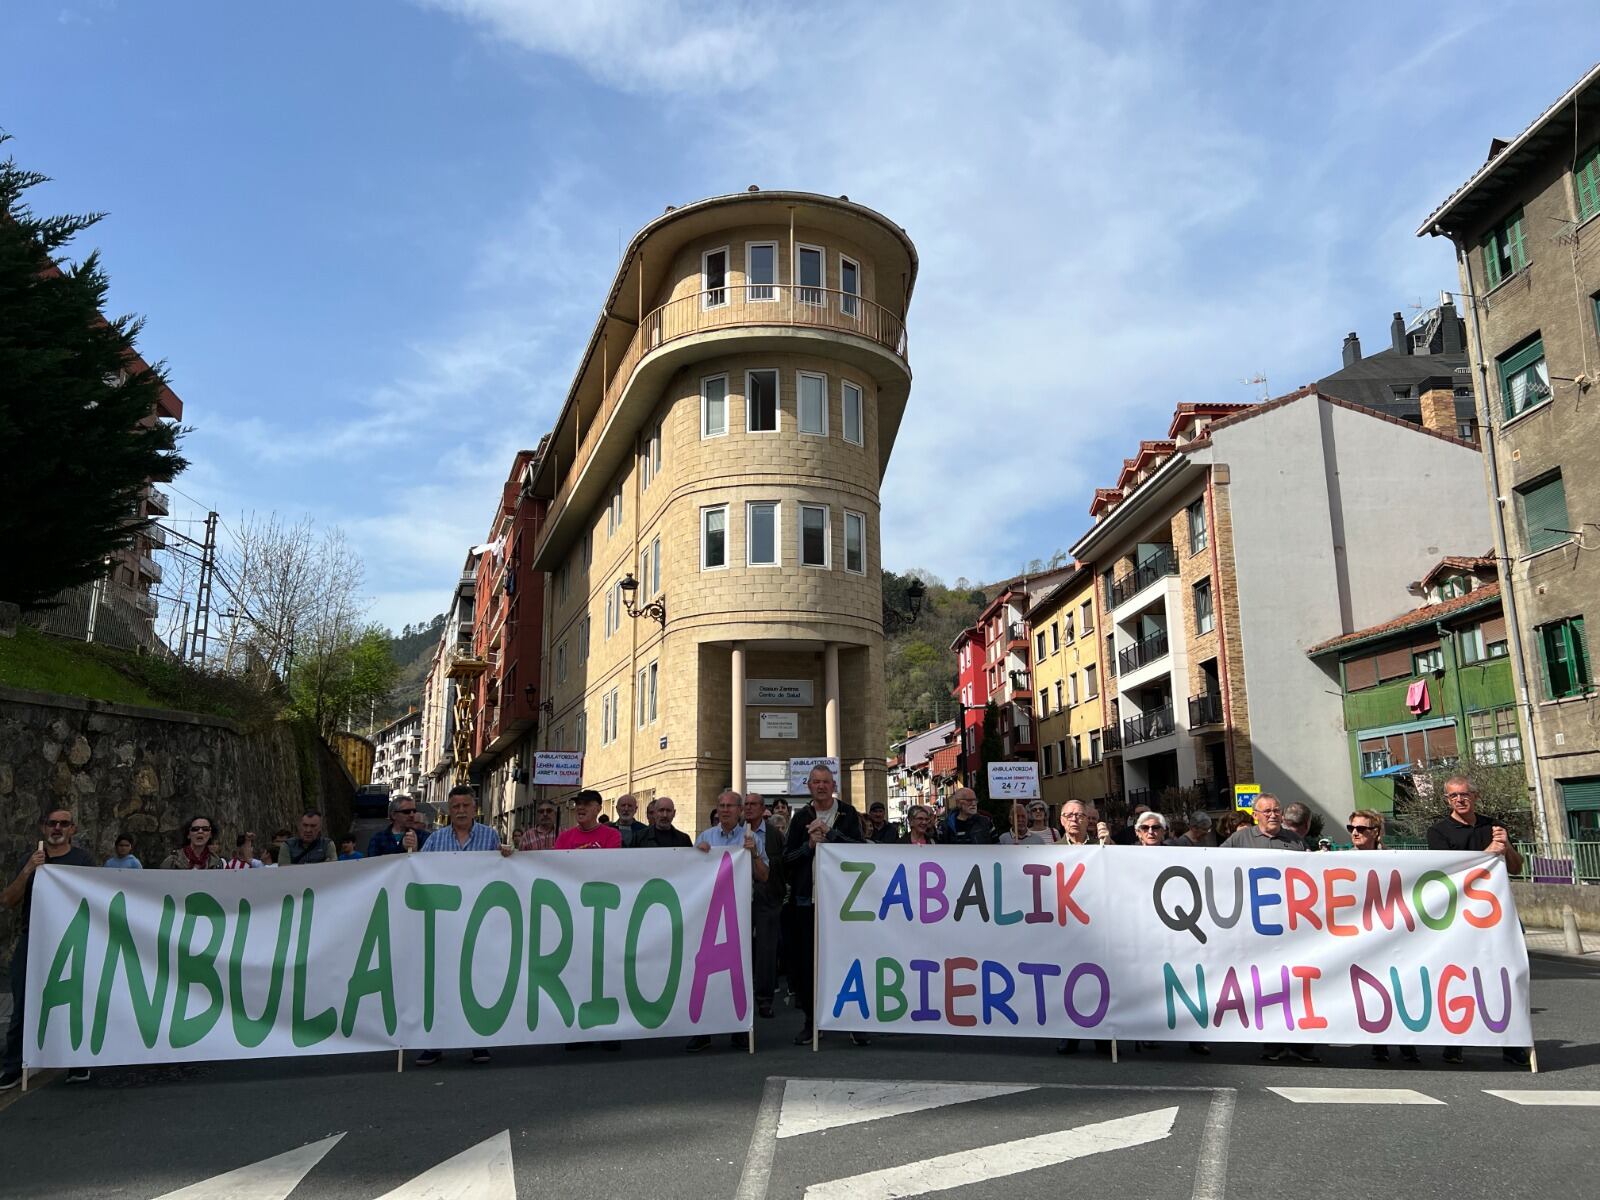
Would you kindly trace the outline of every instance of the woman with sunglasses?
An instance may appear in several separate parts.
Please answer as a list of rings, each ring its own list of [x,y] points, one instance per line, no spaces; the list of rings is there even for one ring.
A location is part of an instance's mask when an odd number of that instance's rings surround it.
[[[214,821],[208,816],[196,815],[184,827],[185,841],[161,863],[162,869],[224,869],[226,864],[223,858],[214,848],[216,829]]]
[[[1356,810],[1350,814],[1345,827],[1352,840],[1352,849],[1356,851],[1383,850],[1384,817],[1374,810]],[[1371,1055],[1374,1061],[1384,1063],[1390,1062],[1390,1046],[1380,1044],[1372,1046]],[[1419,1052],[1415,1046],[1400,1046],[1402,1060],[1407,1063],[1420,1063]]]
[[[1154,847],[1162,847],[1166,844],[1169,832],[1167,819],[1159,812],[1147,811],[1140,814],[1135,825],[1135,833],[1136,841],[1139,846]],[[1208,1056],[1211,1052],[1207,1043],[1192,1041],[1187,1044],[1190,1052],[1197,1055]],[[1154,1049],[1156,1042],[1139,1042],[1135,1044],[1141,1049]]]

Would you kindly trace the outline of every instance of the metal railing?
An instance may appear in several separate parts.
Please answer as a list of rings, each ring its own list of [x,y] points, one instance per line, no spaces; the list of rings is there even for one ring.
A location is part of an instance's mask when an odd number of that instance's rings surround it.
[[[1223,721],[1222,698],[1218,692],[1207,691],[1189,698],[1189,724],[1191,728],[1213,724],[1218,724]]]
[[[1113,723],[1101,728],[1101,746],[1103,755],[1118,753],[1122,750],[1122,735],[1120,725]]]
[[[907,359],[908,343],[904,321],[889,309],[858,294],[835,289],[775,284],[729,284],[679,297],[646,314],[610,374],[598,411],[590,417],[562,481],[550,503],[539,542],[541,547],[565,506],[580,474],[592,455],[638,364],[649,353],[677,339],[728,328],[781,325],[824,329],[857,335],[880,345],[901,359]]]
[[[1523,870],[1511,877],[1520,880],[1541,883],[1600,883],[1600,841],[1567,841],[1558,843],[1516,842],[1523,859]]]
[[[1169,651],[1168,633],[1164,630],[1160,630],[1145,637],[1120,651],[1118,657],[1119,675],[1128,673],[1167,655]]]
[[[1178,564],[1171,546],[1163,546],[1157,553],[1143,562],[1131,572],[1114,582],[1112,588],[1112,606],[1117,607],[1161,577],[1178,574]]]
[[[102,579],[66,589],[50,598],[46,605],[23,614],[22,622],[45,633],[67,639],[102,644],[125,650],[142,650],[166,656],[170,653],[155,631],[153,618],[156,614],[156,603],[148,595]]]
[[[1131,746],[1166,736],[1174,732],[1173,706],[1169,703],[1157,709],[1124,719],[1123,728],[1125,745]]]

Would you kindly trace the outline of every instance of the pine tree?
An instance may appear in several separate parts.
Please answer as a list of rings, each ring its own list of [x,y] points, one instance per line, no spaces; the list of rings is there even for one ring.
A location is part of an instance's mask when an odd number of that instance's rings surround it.
[[[102,313],[109,282],[95,251],[76,264],[57,265],[67,242],[99,221],[103,214],[36,216],[23,201],[26,191],[48,180],[8,159],[0,163],[0,547],[0,599],[35,608],[60,590],[99,577],[109,556],[128,545],[149,522],[135,518],[145,481],[168,482],[187,465],[175,451],[180,429],[154,419],[156,401],[166,384],[164,365],[150,367],[138,358],[134,346],[143,322],[131,316],[108,318]]]

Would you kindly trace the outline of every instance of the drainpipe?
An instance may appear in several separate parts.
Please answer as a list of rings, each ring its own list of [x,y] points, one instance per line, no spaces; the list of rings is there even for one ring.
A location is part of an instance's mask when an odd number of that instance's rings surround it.
[[[1434,629],[1439,638],[1452,680],[1455,698],[1458,732],[1458,753],[1463,762],[1470,760],[1470,730],[1461,687],[1461,665],[1454,636],[1444,622],[1435,622]],[[1467,732],[1468,753],[1461,753],[1462,732]]]
[[[1489,476],[1496,556],[1501,566],[1501,592],[1511,650],[1511,662],[1532,764],[1533,807],[1539,839],[1548,844],[1553,839],[1546,812],[1539,750],[1531,700],[1507,534],[1499,468],[1496,452],[1496,427],[1493,421],[1478,302],[1466,248],[1458,238],[1450,236],[1456,251],[1459,272],[1466,290],[1465,301],[1472,318],[1474,355],[1478,374],[1477,409],[1479,429]],[[1442,234],[1443,230],[1435,226],[1432,233]],[[1565,829],[1557,831],[1565,840]]]

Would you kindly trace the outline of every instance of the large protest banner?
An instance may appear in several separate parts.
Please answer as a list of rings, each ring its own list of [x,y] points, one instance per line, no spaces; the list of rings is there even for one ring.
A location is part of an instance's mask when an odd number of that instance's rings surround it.
[[[748,926],[752,871],[744,849],[711,854],[673,849],[613,854],[557,850],[502,858],[492,854],[415,854],[320,866],[241,871],[132,871],[46,866],[35,875],[27,972],[25,1063],[31,1067],[86,1066],[414,1048],[468,1047],[737,1032],[751,1027],[752,999]]]
[[[1419,852],[1311,853],[1122,847],[896,847],[824,843],[816,858],[819,948],[816,1011],[818,1027],[853,1031],[1110,1038],[1145,1040],[1531,1045],[1527,955],[1503,863],[1491,854]]]

